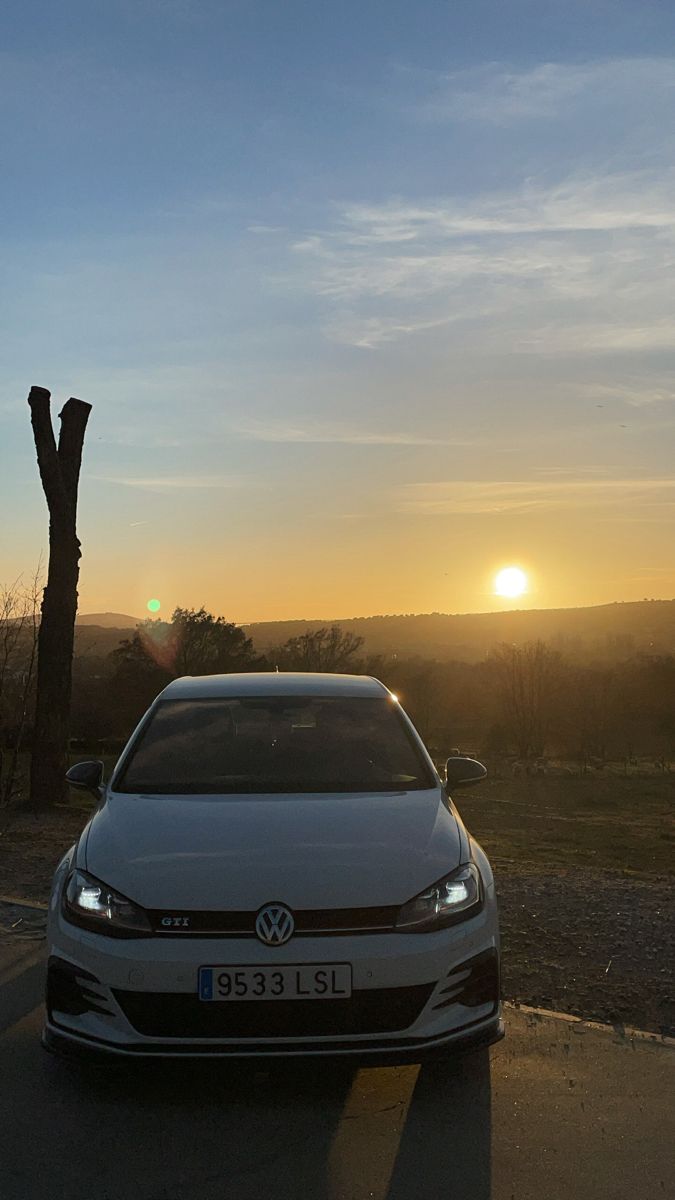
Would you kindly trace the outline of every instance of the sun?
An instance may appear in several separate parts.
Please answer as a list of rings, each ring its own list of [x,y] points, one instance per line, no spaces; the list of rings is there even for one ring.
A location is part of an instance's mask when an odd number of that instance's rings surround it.
[[[528,582],[527,577],[524,571],[518,567],[510,566],[499,571],[495,579],[495,594],[502,597],[511,598],[516,598],[527,592],[528,588]]]

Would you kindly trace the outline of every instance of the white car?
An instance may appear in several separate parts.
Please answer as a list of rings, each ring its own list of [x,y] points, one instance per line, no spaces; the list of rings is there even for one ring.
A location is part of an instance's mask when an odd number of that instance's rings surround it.
[[[137,728],[104,787],[101,763],[78,763],[67,772],[70,783],[98,793],[97,811],[55,871],[48,923],[49,960],[43,1045],[52,1050],[118,1056],[356,1056],[369,1061],[418,1061],[432,1054],[489,1045],[502,1036],[498,923],[493,876],[485,853],[467,832],[446,788],[476,782],[487,773],[480,763],[457,756],[448,760],[449,781],[443,784],[419,736],[393,695],[374,678],[329,674],[255,673],[176,679],[159,695]]]

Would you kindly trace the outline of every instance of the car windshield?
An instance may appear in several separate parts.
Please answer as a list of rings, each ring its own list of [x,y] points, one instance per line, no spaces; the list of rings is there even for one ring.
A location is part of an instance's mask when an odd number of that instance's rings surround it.
[[[388,698],[276,697],[165,700],[156,706],[141,729],[114,785],[115,792],[189,794],[376,792],[432,788],[436,782],[395,701]]]

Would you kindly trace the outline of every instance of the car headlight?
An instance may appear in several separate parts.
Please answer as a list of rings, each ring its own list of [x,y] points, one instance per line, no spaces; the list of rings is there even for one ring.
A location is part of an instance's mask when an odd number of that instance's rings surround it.
[[[399,930],[422,931],[440,928],[447,924],[452,924],[457,917],[461,919],[471,915],[482,903],[482,890],[480,874],[474,862],[462,866],[408,902],[400,909],[395,927]]]
[[[113,936],[137,936],[152,933],[149,919],[144,910],[88,873],[81,870],[74,870],[68,877],[63,896],[64,911],[68,920],[85,928]]]

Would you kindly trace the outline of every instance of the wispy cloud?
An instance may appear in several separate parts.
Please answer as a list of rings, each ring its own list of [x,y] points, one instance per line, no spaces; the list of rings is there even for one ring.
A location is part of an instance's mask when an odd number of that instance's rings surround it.
[[[450,440],[424,436],[411,432],[387,431],[373,431],[329,425],[313,426],[292,426],[281,423],[257,421],[239,425],[236,432],[241,436],[251,440],[274,443],[321,444],[335,444],[371,446],[433,446],[441,444],[448,445],[467,446],[474,443],[464,440]]]
[[[675,565],[662,565],[658,566],[648,565],[636,565],[634,569],[640,572],[642,576],[651,575],[649,576],[668,575],[672,575],[675,570]]]
[[[617,351],[638,354],[675,345],[671,284],[675,262],[675,181],[668,132],[675,117],[675,57],[634,57],[574,63],[544,62],[520,71],[496,62],[454,73],[401,72],[402,89],[413,86],[417,117],[509,127],[508,131],[481,130],[487,149],[498,138],[495,178],[515,178],[504,164],[504,142],[515,149],[514,161],[531,162],[534,145],[538,174],[476,194],[466,194],[466,173],[458,170],[456,192],[409,201],[399,196],[380,203],[345,203],[323,228],[308,230],[292,244],[299,274],[324,306],[323,329],[332,340],[371,350],[402,339],[435,333],[486,353],[605,355]],[[537,133],[524,126],[525,119],[540,122]],[[560,139],[559,121],[567,122],[565,138]]]
[[[675,90],[675,59],[671,57],[633,57],[595,60],[581,63],[545,62],[523,70],[513,70],[499,63],[489,63],[473,69],[447,73],[427,73],[420,79],[426,93],[414,108],[420,117],[437,121],[477,121],[502,126],[525,120],[540,121],[561,115],[570,116],[577,107],[587,106],[590,100],[611,107],[631,96],[638,102],[659,93],[667,99]]]
[[[355,205],[347,207],[341,215],[341,226],[335,236],[344,243],[355,246],[420,242],[430,238],[463,238],[473,235],[578,232],[671,227],[675,221],[675,204],[669,182],[660,182],[648,174],[627,173],[577,174],[547,185],[527,180],[517,192],[493,194],[468,200],[448,200],[427,205],[412,205],[394,201],[381,206]],[[294,244],[297,250],[327,252],[325,239],[315,234],[310,239]]]
[[[569,466],[553,465],[541,466],[534,468],[534,473],[538,477],[576,481],[578,476],[592,476],[595,481],[601,480],[603,476],[610,476],[615,473],[608,464],[590,464],[583,466],[579,465]]]
[[[560,354],[568,351],[585,352],[632,352],[675,348],[675,318],[660,320],[655,318],[653,322],[635,325],[602,323],[559,326],[549,325],[528,330],[519,337],[514,347],[519,352],[541,354]]]
[[[594,400],[599,407],[610,407],[618,402],[633,408],[645,408],[655,405],[667,404],[675,402],[675,389],[670,379],[656,380],[648,376],[643,380],[638,378],[617,383],[587,385],[581,389],[590,400]]]
[[[636,172],[629,174],[577,174],[551,184],[528,182],[514,191],[476,197],[438,200],[423,206],[394,201],[380,205],[351,205],[341,211],[332,227],[295,243],[296,260],[307,287],[321,298],[325,308],[324,330],[336,341],[371,349],[404,337],[474,322],[485,350],[493,344],[523,353],[636,351],[673,345],[675,325],[669,317],[672,299],[672,273],[675,263],[675,177]]]
[[[396,494],[395,506],[399,512],[422,515],[521,515],[560,509],[580,509],[585,512],[621,503],[622,507],[647,509],[655,511],[667,508],[671,516],[675,501],[675,479],[603,479],[599,480],[571,479],[544,481],[459,481],[410,484]]]
[[[121,486],[156,492],[165,492],[185,490],[193,490],[228,489],[240,487],[251,481],[236,477],[228,477],[211,475],[139,477],[133,476],[88,475],[89,479]]]

